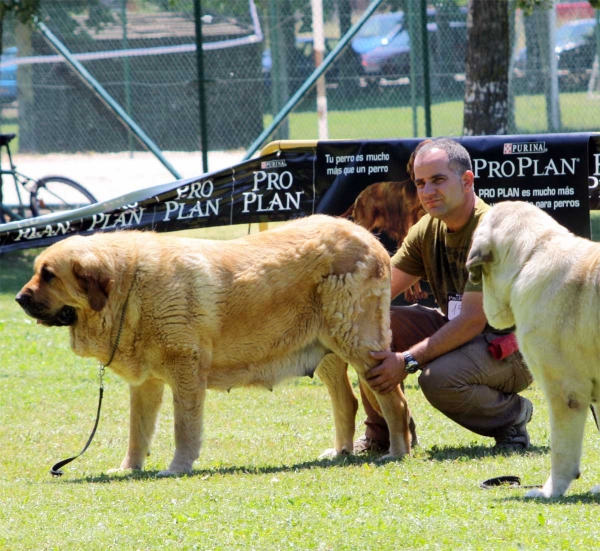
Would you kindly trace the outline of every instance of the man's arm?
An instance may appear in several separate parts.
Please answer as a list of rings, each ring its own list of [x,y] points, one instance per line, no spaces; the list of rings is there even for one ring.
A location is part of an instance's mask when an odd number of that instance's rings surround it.
[[[391,272],[391,295],[392,299],[396,297],[400,294],[405,291],[412,286],[421,279],[417,276],[413,276],[393,266],[392,265]]]
[[[459,347],[472,339],[483,330],[487,322],[483,308],[483,292],[468,292],[463,295],[460,315],[451,320],[432,335],[413,346],[408,350],[420,364],[424,365],[448,352]],[[381,394],[389,393],[401,382],[406,378],[405,363],[401,351],[393,352],[379,351],[370,353],[373,358],[383,360],[380,365],[369,370],[366,375],[367,380],[371,388]]]

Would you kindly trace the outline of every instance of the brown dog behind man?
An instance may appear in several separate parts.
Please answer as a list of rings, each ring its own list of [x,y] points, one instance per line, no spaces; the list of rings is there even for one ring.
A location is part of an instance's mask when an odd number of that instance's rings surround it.
[[[420,148],[432,141],[428,139],[420,142],[411,155],[406,167],[409,178],[402,181],[391,181],[379,182],[369,185],[361,192],[350,206],[341,216],[351,220],[379,236],[380,241],[387,247],[389,253],[393,255],[403,242],[410,228],[424,215],[425,211],[420,203],[414,181],[414,159]],[[421,289],[420,282],[404,292],[406,303],[412,303],[428,297],[428,293]]]

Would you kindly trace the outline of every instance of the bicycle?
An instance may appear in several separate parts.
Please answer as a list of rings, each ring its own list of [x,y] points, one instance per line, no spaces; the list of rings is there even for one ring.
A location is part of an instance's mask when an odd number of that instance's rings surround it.
[[[9,143],[15,138],[16,134],[0,134],[0,224],[7,222],[25,219],[59,211],[69,210],[97,202],[94,196],[80,184],[68,178],[60,176],[47,176],[39,179],[31,178],[16,170],[10,150]],[[4,185],[6,181],[4,177],[10,175],[14,184],[7,190]],[[2,168],[2,156],[7,156],[10,169]]]

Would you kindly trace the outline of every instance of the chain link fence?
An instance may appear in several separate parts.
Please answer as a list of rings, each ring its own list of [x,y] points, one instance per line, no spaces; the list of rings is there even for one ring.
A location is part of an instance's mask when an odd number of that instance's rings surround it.
[[[163,151],[198,151],[202,149],[194,2],[181,0],[159,2],[110,0],[100,3],[41,1],[41,20],[93,78],[94,84],[82,78],[39,30],[26,28],[5,19],[0,91],[2,132],[17,132],[20,152],[116,152],[146,148],[106,102],[107,95],[140,127],[154,144]],[[326,73],[327,134],[330,139],[374,139],[425,136],[425,89],[430,86],[432,135],[461,135],[467,34],[466,2],[438,1],[427,6],[424,23],[420,0],[385,3],[368,19]],[[247,149],[311,74],[315,66],[311,0],[202,1],[203,78],[208,150]],[[598,74],[598,14],[587,1],[559,3],[551,12],[536,11],[530,17],[511,7],[513,53],[510,74],[512,132],[517,134],[598,130],[600,118],[600,78]],[[368,8],[368,0],[323,0],[326,55]],[[319,139],[316,91],[313,86],[269,139]]]

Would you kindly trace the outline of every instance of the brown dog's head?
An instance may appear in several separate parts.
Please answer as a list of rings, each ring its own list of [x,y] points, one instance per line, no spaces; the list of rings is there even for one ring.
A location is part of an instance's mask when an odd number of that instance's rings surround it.
[[[105,307],[113,282],[113,278],[105,261],[89,247],[87,242],[90,238],[75,236],[55,244],[39,255],[34,264],[34,275],[16,296],[16,300],[28,315],[49,326],[71,326],[76,324],[78,317],[77,310],[90,309],[99,312]]]

